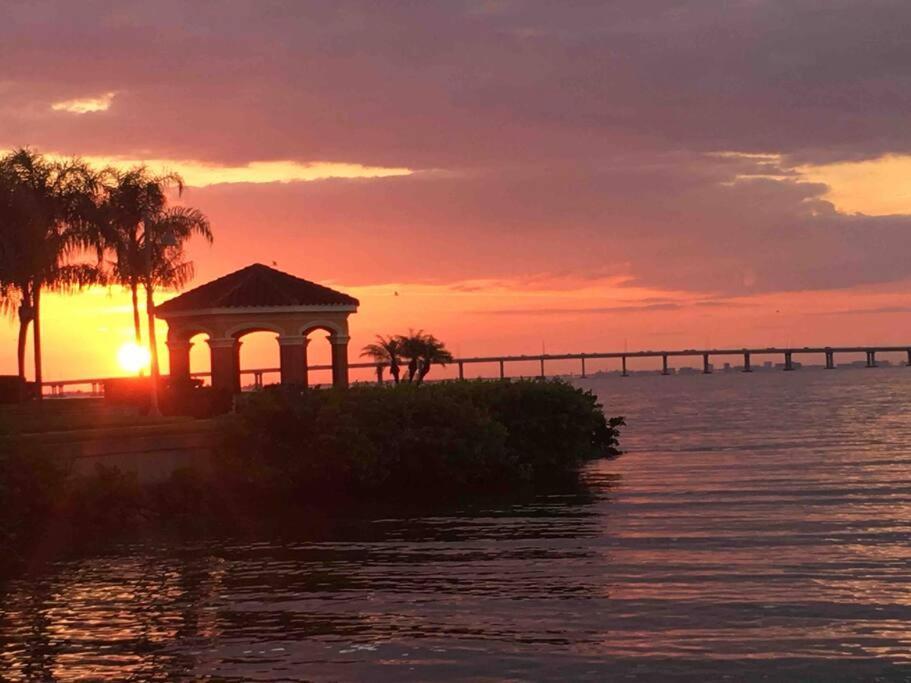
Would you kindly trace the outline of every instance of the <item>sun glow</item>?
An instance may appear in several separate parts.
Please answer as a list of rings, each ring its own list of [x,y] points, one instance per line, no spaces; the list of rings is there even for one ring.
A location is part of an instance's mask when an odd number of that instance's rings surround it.
[[[135,374],[149,367],[150,363],[150,353],[148,349],[133,342],[129,342],[122,345],[117,352],[117,360],[122,369],[130,373]]]

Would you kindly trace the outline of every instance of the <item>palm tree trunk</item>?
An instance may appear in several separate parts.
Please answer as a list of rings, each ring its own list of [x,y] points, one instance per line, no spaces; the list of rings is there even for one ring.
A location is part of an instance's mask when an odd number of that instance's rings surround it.
[[[22,381],[26,381],[26,352],[28,328],[33,319],[33,311],[31,299],[31,290],[27,283],[23,283],[18,286],[22,296],[18,311],[19,327],[17,345],[17,354],[18,370],[19,376]]]
[[[43,377],[40,320],[40,285],[36,284],[33,291],[33,316],[34,322],[33,339],[35,381],[36,388],[35,397],[40,401],[43,395],[42,386]]]
[[[425,378],[429,372],[431,367],[431,361],[426,359],[422,361],[422,362],[418,371],[418,377],[417,382],[419,385],[422,384]]]
[[[148,335],[150,348],[151,368],[151,400],[150,415],[155,416],[160,415],[158,395],[160,372],[155,325],[155,318],[154,295],[152,286],[147,283],[145,286],[146,296],[146,306],[148,321]]]
[[[138,298],[138,282],[131,282],[130,286],[132,298],[133,315],[134,325],[135,341],[137,345],[141,345],[142,341],[141,332],[141,327]]]
[[[25,362],[26,348],[28,329],[31,319],[24,314],[20,306],[17,353],[18,369],[19,376],[22,381],[26,381]]]

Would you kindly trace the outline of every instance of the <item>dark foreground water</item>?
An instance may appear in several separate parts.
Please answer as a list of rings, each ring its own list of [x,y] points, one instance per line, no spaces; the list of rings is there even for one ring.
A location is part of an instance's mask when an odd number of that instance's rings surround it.
[[[346,522],[314,542],[286,533],[225,542],[147,542],[56,565],[44,574],[19,580],[0,596],[0,664],[3,680],[391,680],[767,680],[772,681],[911,680],[911,369],[879,369],[586,380],[616,412],[629,417],[621,460],[594,464],[587,473],[593,494],[543,497],[533,502],[426,516]]]

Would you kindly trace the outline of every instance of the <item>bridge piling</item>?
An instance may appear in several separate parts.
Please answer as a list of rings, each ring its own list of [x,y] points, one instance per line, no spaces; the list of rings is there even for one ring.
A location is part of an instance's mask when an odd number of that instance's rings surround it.
[[[703,374],[711,374],[712,371],[711,367],[708,353],[703,353]]]
[[[792,352],[785,352],[784,356],[785,358],[785,362],[784,371],[794,371],[792,356]]]
[[[834,352],[827,350],[825,353],[825,369],[835,369],[834,356]]]
[[[459,361],[458,364],[459,379],[464,381],[464,363],[461,361]]]
[[[581,375],[582,379],[587,377],[586,372],[586,359],[584,355],[581,358]]]
[[[627,358],[624,354],[621,359],[622,361],[622,371],[621,376],[626,377],[628,376],[627,365]]]
[[[668,358],[667,354],[662,355],[662,375],[669,375]]]
[[[499,362],[499,368],[500,378],[501,380],[505,379],[505,363],[502,359]]]
[[[866,367],[869,368],[873,368],[877,367],[875,356],[876,351],[866,351],[867,358]]]
[[[744,352],[744,361],[743,372],[752,372],[751,363],[750,352]]]
[[[545,377],[545,372],[544,359],[543,356],[540,360],[540,378],[544,379]]]

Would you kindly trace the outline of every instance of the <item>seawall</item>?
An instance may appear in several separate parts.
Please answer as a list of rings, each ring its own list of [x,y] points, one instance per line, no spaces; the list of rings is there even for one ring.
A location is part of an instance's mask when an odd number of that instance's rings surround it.
[[[173,423],[38,433],[9,437],[16,445],[30,451],[50,453],[71,461],[75,475],[91,475],[99,466],[116,468],[133,475],[141,482],[150,483],[167,479],[176,469],[191,468],[203,472],[211,471],[215,448],[216,420],[193,420]]]

